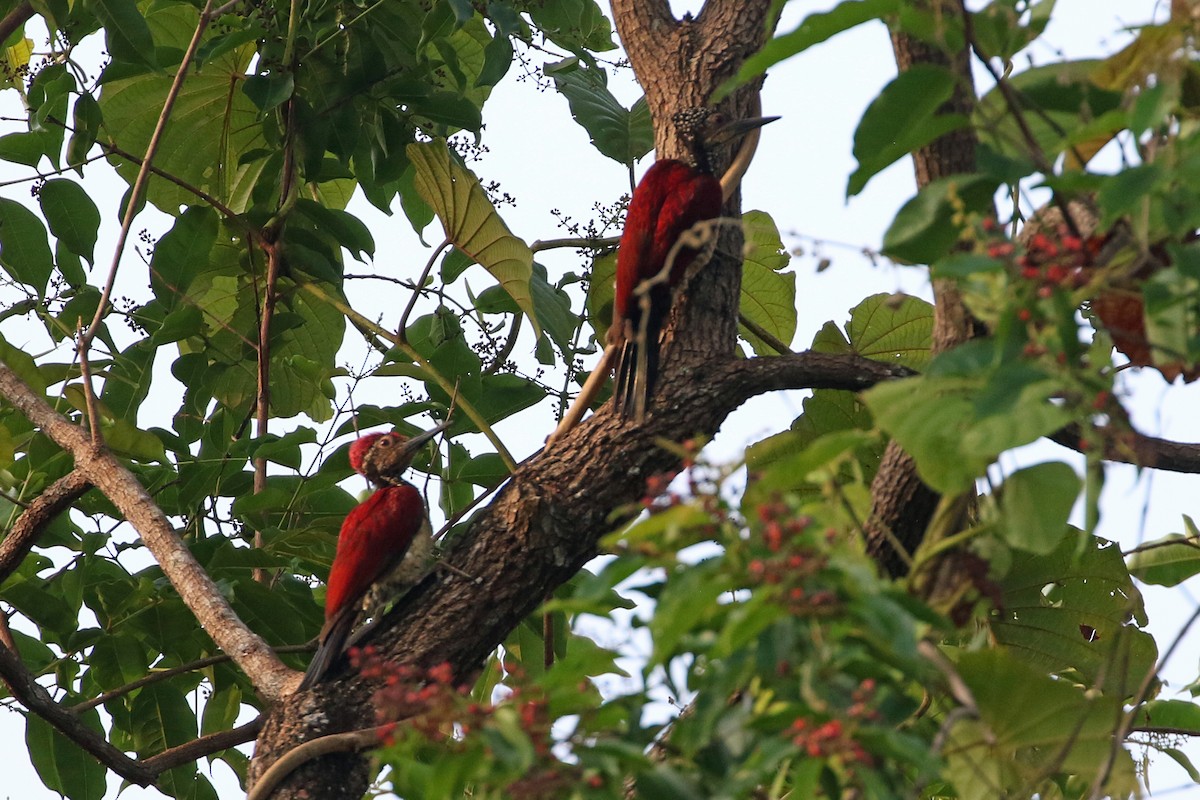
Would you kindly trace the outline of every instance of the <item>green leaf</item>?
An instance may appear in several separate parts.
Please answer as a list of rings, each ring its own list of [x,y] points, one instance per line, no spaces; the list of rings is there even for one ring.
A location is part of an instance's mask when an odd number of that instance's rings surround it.
[[[535,262],[530,283],[531,294],[537,314],[537,318],[542,322],[545,331],[558,347],[561,354],[570,352],[575,331],[579,324],[579,317],[572,311],[570,297],[561,289],[549,283],[547,270],[544,266]]]
[[[102,117],[99,105],[91,94],[83,93],[77,97],[73,107],[72,133],[68,143],[67,154],[67,163],[74,167],[81,167],[95,143]]]
[[[847,332],[853,351],[867,358],[908,367],[915,370],[923,370],[930,360],[930,348],[933,326],[933,306],[926,301],[908,295],[881,293],[868,297],[852,310]]]
[[[135,726],[134,730],[135,746],[139,754],[145,756],[156,754],[170,747],[182,744],[196,737],[196,714],[188,704],[185,696],[174,684],[167,682],[157,682],[144,687],[134,696],[131,711]]]
[[[853,152],[860,165],[850,177],[846,196],[858,195],[872,177],[897,160],[947,133],[966,126],[969,121],[965,116],[956,114],[937,114],[938,109],[951,97],[958,77],[948,69],[936,65],[916,64],[903,72],[886,86],[866,110],[855,133]]]
[[[1043,555],[1053,552],[1059,545],[1068,529],[1068,517],[1083,484],[1072,467],[1062,462],[1047,462],[1022,469],[1008,477],[1001,488],[1000,506],[1004,516],[1005,540],[1016,548]]]
[[[489,271],[513,298],[541,333],[529,285],[532,273],[533,255],[524,241],[512,235],[487,197],[474,174],[452,160],[444,139],[432,142],[409,144],[406,150],[416,170],[415,185],[423,200],[433,208],[442,222],[448,238],[467,255]]]
[[[714,101],[721,100],[736,88],[763,73],[772,66],[836,35],[864,23],[876,20],[898,11],[901,5],[900,0],[845,0],[829,11],[809,14],[794,31],[773,38],[757,53],[748,58],[742,65],[737,75],[720,86],[714,96]]]
[[[475,83],[475,87],[486,87],[496,85],[507,73],[513,60],[514,52],[509,36],[501,32],[497,32],[496,36],[485,46],[484,53],[485,58],[483,66]]]
[[[1020,51],[1042,34],[1049,21],[1056,0],[1045,0],[1029,3],[1031,12],[1026,25],[1022,21],[1023,11],[1016,8],[1014,3],[1004,0],[990,4],[972,16],[976,45],[985,58],[1009,62]]]
[[[373,257],[375,250],[375,242],[368,228],[359,218],[342,210],[328,208],[304,197],[296,201],[296,210],[309,218],[316,226],[318,230],[332,234],[340,246],[348,250],[357,260],[365,262],[362,256]]]
[[[606,73],[600,67],[586,67],[575,57],[561,62],[543,67],[545,74],[553,78],[556,88],[568,101],[573,118],[587,131],[593,144],[600,153],[622,164],[631,165],[653,149],[653,129],[644,97],[630,109],[626,109],[608,89]]]
[[[72,800],[102,800],[106,791],[107,770],[102,764],[75,744],[56,731],[37,714],[29,714],[26,718],[26,740],[29,756],[43,783],[50,789],[59,793]],[[86,727],[103,736],[103,731],[97,711],[93,709],[82,713],[81,717]]]
[[[0,360],[5,364],[28,386],[36,392],[44,395],[47,389],[47,381],[42,375],[34,359],[21,349],[11,346],[4,337],[0,334]]]
[[[1200,707],[1195,703],[1183,700],[1166,699],[1149,701],[1139,707],[1134,723],[1135,728],[1146,730],[1164,729],[1172,733],[1184,731],[1193,736],[1200,736]]]
[[[783,245],[777,227],[769,215],[760,211],[750,211],[743,214],[743,228],[746,242],[741,286],[740,313],[761,327],[785,345],[790,345],[795,334],[797,322],[795,274],[779,272],[788,265],[790,257]],[[750,342],[755,352],[760,355],[776,354],[775,350],[746,329],[741,329],[742,336]]]
[[[1195,528],[1189,524],[1189,535],[1174,534],[1142,544],[1128,559],[1128,567],[1133,576],[1146,583],[1167,586],[1175,586],[1200,572],[1200,538],[1190,532]]]
[[[266,112],[288,100],[293,94],[295,90],[294,75],[290,72],[263,74],[249,76],[243,83],[243,90],[246,95],[260,111]]]
[[[915,458],[921,477],[933,488],[943,494],[955,494],[968,488],[1003,451],[1027,443],[1055,431],[1071,420],[1071,412],[1050,402],[1061,391],[1057,381],[1019,374],[1014,370],[999,369],[990,379],[924,376],[879,384],[863,395],[878,424],[891,435]],[[994,395],[994,402],[980,403]]]
[[[146,675],[148,654],[146,648],[131,635],[110,634],[100,639],[93,648],[88,658],[89,669],[88,673],[98,690],[105,691],[118,688]]]
[[[73,181],[62,179],[51,179],[44,184],[38,194],[39,204],[53,234],[73,253],[87,260],[89,264],[94,264],[94,249],[100,223],[100,214],[95,204],[82,187]]]
[[[556,2],[535,4],[529,7],[528,11],[533,22],[550,40],[572,52],[586,51],[599,52],[611,50],[616,47],[612,40],[612,28],[607,18],[594,0],[557,0]]]
[[[957,671],[973,694],[980,720],[960,722],[952,727],[946,752],[951,754],[948,772],[961,798],[972,800],[1026,794],[1055,772],[1094,774],[1098,765],[1115,756],[1104,792],[1124,797],[1137,789],[1132,760],[1122,747],[1113,752],[1113,734],[1122,717],[1120,700],[1089,697],[1084,688],[1056,680],[1021,663],[1002,650],[965,653],[958,660]]]
[[[250,205],[251,191],[268,162],[267,158],[240,164],[242,155],[265,147],[259,111],[239,86],[256,49],[252,43],[227,53],[187,76],[161,140],[154,166],[180,179],[184,184],[212,195],[236,212],[245,211]],[[146,150],[174,76],[174,66],[168,73],[150,73],[106,81],[99,102],[107,130],[119,131],[121,148],[140,156]],[[154,22],[156,38],[187,41],[200,16],[198,9],[179,4],[158,7],[150,17]],[[166,214],[177,215],[181,208],[196,203],[195,193],[170,181],[154,179],[147,186],[147,199]],[[132,185],[140,164],[110,155],[109,159],[124,180]],[[133,0],[121,0],[133,7]]]
[[[93,7],[105,31],[108,52],[119,61],[137,64],[153,69],[156,65],[154,57],[155,51],[154,41],[146,18],[139,9],[135,0],[95,0]]]
[[[1101,88],[1094,78],[1101,63],[1093,59],[1059,62],[1033,68],[1006,78],[1006,84],[1020,99],[1023,123],[1027,125],[1045,158],[1052,161],[1072,144],[1074,135],[1094,120],[1106,120],[1104,127],[1114,133],[1126,125],[1122,114],[1110,118],[1108,113],[1118,109],[1123,101],[1122,93]],[[982,97],[975,111],[975,127],[983,141],[996,151],[1008,157],[1027,160],[1029,144],[1002,91],[994,87]],[[1098,131],[1089,129],[1087,138],[1096,138]],[[1102,143],[1112,137],[1101,135]]]
[[[960,175],[935,180],[919,190],[918,194],[902,207],[884,235],[882,252],[890,258],[912,264],[931,264],[946,255],[958,240],[963,229],[969,223],[962,212],[990,213],[992,205],[992,193],[997,184],[995,179],[976,175]]]
[[[1006,575],[998,581],[1003,598],[989,625],[995,640],[1007,646],[1013,656],[1044,672],[1059,674],[1081,684],[1100,688],[1107,697],[1123,700],[1137,693],[1145,676],[1154,668],[1158,655],[1153,637],[1134,626],[1147,624],[1143,600],[1124,565],[1118,546],[1080,532],[1075,537],[1064,537],[1052,553],[1016,552]]]
[[[196,276],[205,272],[217,237],[218,223],[216,213],[207,206],[198,205],[189,208],[177,219],[173,227],[157,243],[150,265],[151,283],[160,302],[168,309],[174,309],[181,301],[181,296],[186,294]]]
[[[617,258],[614,250],[593,260],[589,276],[589,283],[586,301],[587,317],[595,332],[597,340],[602,343],[606,340],[607,332],[612,320],[615,294],[615,279]]]
[[[0,159],[32,167],[36,167],[45,154],[42,138],[37,134],[28,132],[21,132],[0,136]]]
[[[12,200],[0,198],[0,262],[16,280],[29,286],[42,296],[53,271],[53,261],[45,226],[37,216],[20,204]]]

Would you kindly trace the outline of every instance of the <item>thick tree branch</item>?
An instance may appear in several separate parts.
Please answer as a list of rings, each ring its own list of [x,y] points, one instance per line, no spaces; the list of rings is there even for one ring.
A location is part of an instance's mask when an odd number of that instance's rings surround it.
[[[16,30],[24,25],[34,14],[34,10],[30,2],[25,1],[20,3],[0,20],[0,41],[7,40]]]
[[[78,709],[57,704],[8,646],[0,646],[0,675],[12,694],[26,709],[44,720],[60,733],[122,778],[142,787],[152,785],[163,772],[206,756],[252,740],[261,728],[262,717],[233,729],[201,737],[158,754],[143,761],[133,759],[106,741],[102,735],[86,725],[78,715]]]
[[[199,759],[253,740],[262,728],[263,720],[261,716],[250,722],[235,728],[206,735],[164,751],[141,762],[144,767],[157,775],[170,769],[197,761]]]
[[[16,521],[8,533],[0,543],[0,584],[15,571],[52,520],[68,508],[91,488],[91,483],[76,469],[55,481],[33,500]]]
[[[43,719],[58,731],[124,779],[143,787],[153,783],[157,774],[107,742],[103,736],[85,725],[81,719],[54,701],[44,687],[37,683],[33,676],[16,655],[8,647],[0,646],[0,676],[8,686],[12,695],[27,709]]]
[[[76,470],[109,498],[134,527],[180,595],[209,635],[249,677],[265,700],[274,701],[292,689],[300,676],[281,662],[269,646],[239,619],[211,578],[197,562],[149,495],[133,475],[109,452],[93,447],[84,431],[60,415],[26,385],[5,365],[0,364],[0,393],[46,435],[74,456]]]

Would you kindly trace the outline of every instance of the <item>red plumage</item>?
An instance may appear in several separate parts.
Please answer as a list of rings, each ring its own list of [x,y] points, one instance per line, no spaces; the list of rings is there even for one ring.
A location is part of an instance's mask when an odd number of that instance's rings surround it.
[[[657,373],[659,338],[672,304],[673,289],[681,282],[699,251],[686,247],[680,248],[670,266],[668,280],[650,289],[648,311],[643,321],[643,308],[636,292],[638,286],[661,272],[666,267],[672,246],[697,222],[718,217],[723,198],[719,180],[709,173],[678,160],[659,160],[649,169],[636,188],[630,202],[619,247],[611,340],[621,346],[614,391],[615,403],[624,416],[642,416]],[[644,338],[640,335],[644,324]]]
[[[417,488],[399,479],[420,447],[449,424],[444,423],[436,429],[410,438],[396,432],[366,435],[353,442],[348,453],[351,467],[381,487],[349,512],[340,529],[336,552],[327,584],[324,625],[319,635],[319,646],[299,688],[308,688],[324,674],[342,652],[362,609],[371,617],[380,614],[390,600],[400,596],[423,577],[432,547],[426,507],[422,496]]]
[[[424,501],[417,489],[409,484],[381,487],[349,513],[342,525],[335,556],[327,584],[324,637],[336,616],[347,607],[352,615],[372,585],[402,560],[416,536],[426,524]]]

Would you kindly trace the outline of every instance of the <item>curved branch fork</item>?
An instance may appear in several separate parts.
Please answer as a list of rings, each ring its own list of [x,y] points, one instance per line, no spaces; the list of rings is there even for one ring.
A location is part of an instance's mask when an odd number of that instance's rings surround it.
[[[265,701],[275,701],[293,688],[300,678],[299,674],[282,663],[265,642],[242,622],[221,594],[217,586],[194,558],[153,500],[130,471],[107,450],[94,447],[85,431],[57,413],[7,366],[0,364],[0,393],[57,444],[73,455],[76,469],[84,478],[107,496],[134,527],[188,607],[215,642],[248,676]]]

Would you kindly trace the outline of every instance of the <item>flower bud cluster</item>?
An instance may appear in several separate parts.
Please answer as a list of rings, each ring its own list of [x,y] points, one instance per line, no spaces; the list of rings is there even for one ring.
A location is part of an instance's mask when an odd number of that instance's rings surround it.
[[[874,765],[873,758],[854,737],[861,724],[877,722],[880,715],[871,705],[874,699],[876,688],[874,679],[868,678],[862,681],[852,695],[852,703],[847,710],[844,718],[833,718],[820,723],[804,718],[796,719],[786,732],[793,743],[809,757],[835,759],[847,766],[861,765],[869,767]]]
[[[828,557],[818,550],[813,541],[812,520],[806,516],[795,516],[784,502],[767,502],[757,508],[766,553],[749,561],[748,570],[752,581],[761,585],[778,587],[791,614],[800,615],[828,612],[837,607],[837,597],[834,592],[823,588],[814,588],[812,579],[824,570],[828,563]],[[823,535],[828,540],[836,534],[830,529]]]

